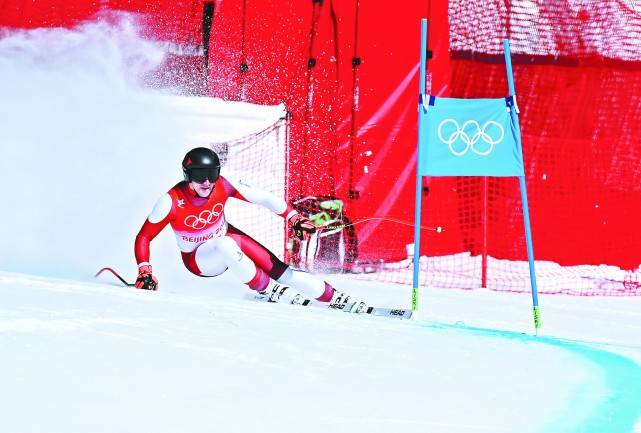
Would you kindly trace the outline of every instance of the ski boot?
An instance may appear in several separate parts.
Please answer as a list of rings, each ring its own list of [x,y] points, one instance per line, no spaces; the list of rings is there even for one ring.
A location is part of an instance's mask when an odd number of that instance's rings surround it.
[[[270,283],[266,289],[257,293],[262,297],[268,297],[267,302],[282,302],[297,305],[308,305],[310,301],[290,287],[279,283],[275,281],[270,281]]]

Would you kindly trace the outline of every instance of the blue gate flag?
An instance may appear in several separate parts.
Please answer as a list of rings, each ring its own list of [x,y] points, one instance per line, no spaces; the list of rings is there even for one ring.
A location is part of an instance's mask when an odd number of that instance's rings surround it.
[[[428,96],[429,100],[425,100],[419,106],[419,122],[423,122],[422,129],[423,133],[419,140],[420,151],[419,172],[420,176],[524,176],[523,161],[519,129],[513,116],[516,116],[513,97],[490,99],[463,99]]]

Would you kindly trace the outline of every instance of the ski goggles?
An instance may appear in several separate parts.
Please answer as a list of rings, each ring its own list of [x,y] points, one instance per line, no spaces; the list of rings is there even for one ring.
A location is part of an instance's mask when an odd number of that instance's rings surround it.
[[[220,167],[215,167],[213,168],[192,168],[188,170],[189,180],[197,183],[201,184],[208,180],[213,183],[219,178],[220,172]]]

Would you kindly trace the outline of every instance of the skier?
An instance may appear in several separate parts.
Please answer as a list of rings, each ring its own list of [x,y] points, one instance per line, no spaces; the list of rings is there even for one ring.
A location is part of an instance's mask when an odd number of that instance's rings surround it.
[[[138,266],[138,275],[134,287],[147,290],[158,290],[158,279],[153,275],[150,260],[150,243],[168,223],[173,228],[185,267],[196,275],[204,277],[217,276],[230,269],[240,281],[272,302],[304,303],[306,297],[336,307],[353,301],[346,294],[338,292],[328,283],[308,273],[292,269],[257,241],[226,221],[224,210],[227,199],[231,197],[258,204],[285,218],[299,237],[307,237],[317,229],[309,219],[299,214],[281,198],[240,181],[229,179],[220,175],[220,162],[217,154],[209,148],[199,147],[191,150],[185,155],[182,164],[184,180],[178,183],[159,199],[137,235],[135,243],[135,255]],[[363,311],[367,306],[362,302],[358,302],[352,311]]]

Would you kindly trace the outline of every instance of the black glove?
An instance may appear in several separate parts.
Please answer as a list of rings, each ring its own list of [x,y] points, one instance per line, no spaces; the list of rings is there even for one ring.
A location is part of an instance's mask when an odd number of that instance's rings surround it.
[[[148,290],[158,290],[158,282],[157,278],[152,275],[152,269],[151,265],[143,265],[139,267],[138,275],[134,286],[139,289]]]
[[[288,220],[289,224],[290,223],[295,235],[298,239],[303,240],[307,239],[310,235],[316,232],[316,227],[312,221],[306,217],[295,212]]]

